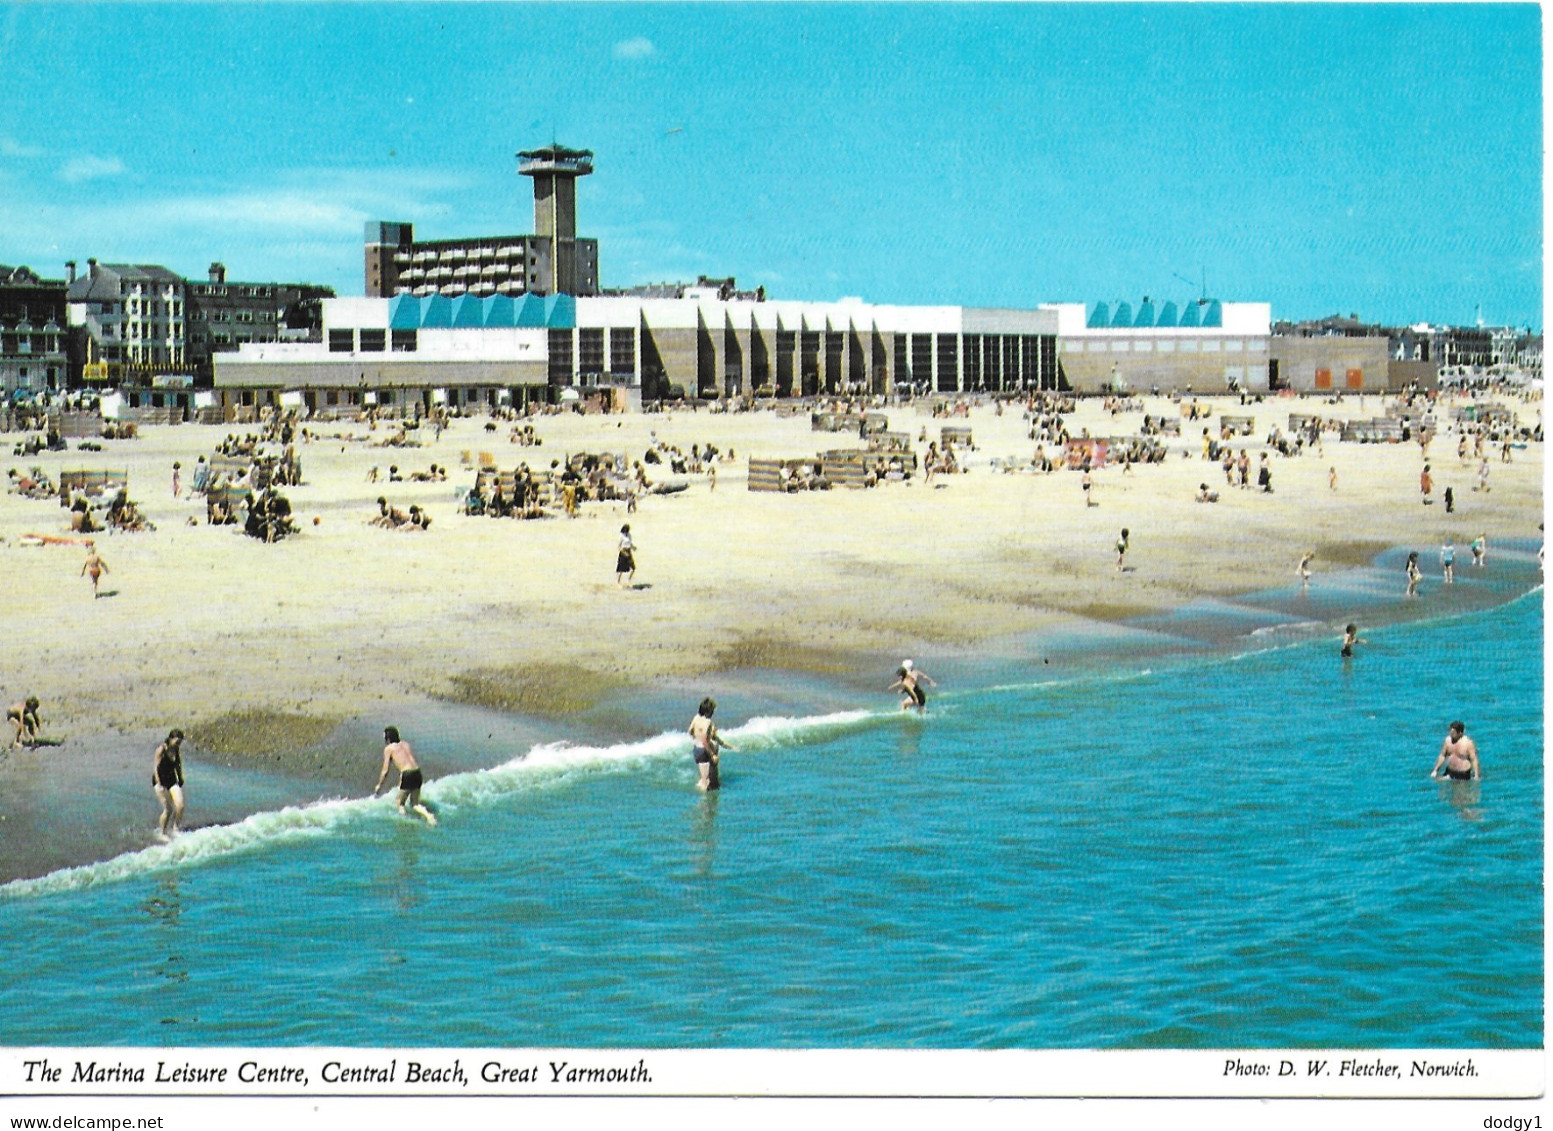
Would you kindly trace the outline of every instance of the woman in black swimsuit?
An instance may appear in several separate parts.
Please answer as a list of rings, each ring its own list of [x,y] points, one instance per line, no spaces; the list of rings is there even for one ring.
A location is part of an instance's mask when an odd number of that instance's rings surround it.
[[[185,806],[183,789],[184,785],[181,758],[181,743],[184,737],[182,731],[174,728],[163,743],[159,744],[154,752],[153,775],[153,787],[161,807],[159,822],[159,837],[167,840],[170,824],[172,833],[178,832]]]

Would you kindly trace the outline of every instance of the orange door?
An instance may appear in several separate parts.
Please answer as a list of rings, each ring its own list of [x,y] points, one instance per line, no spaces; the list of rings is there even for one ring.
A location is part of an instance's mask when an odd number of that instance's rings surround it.
[[[1315,387],[1318,389],[1330,389],[1332,385],[1331,369],[1317,368],[1315,375]]]
[[[1350,368],[1346,372],[1346,385],[1348,389],[1361,389],[1363,386],[1363,369]]]

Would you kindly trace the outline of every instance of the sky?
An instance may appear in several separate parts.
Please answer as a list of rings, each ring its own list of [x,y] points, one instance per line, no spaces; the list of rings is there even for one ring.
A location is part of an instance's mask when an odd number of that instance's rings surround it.
[[[728,275],[779,298],[1028,308],[1041,303],[1218,298],[1271,303],[1275,320],[1355,314],[1366,321],[1542,326],[1542,16],[1538,5],[494,3],[0,4],[0,262],[61,278],[66,260],[159,264],[194,279],[220,260],[232,281],[314,282],[361,295],[365,223],[408,220],[424,240],[533,232],[532,183],[517,174],[516,152],[552,143],[594,151],[594,173],[578,183],[578,234],[598,239],[603,287]]]

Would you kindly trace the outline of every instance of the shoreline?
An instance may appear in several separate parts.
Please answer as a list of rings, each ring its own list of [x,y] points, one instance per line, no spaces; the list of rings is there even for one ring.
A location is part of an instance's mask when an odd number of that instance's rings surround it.
[[[584,711],[537,716],[437,698],[404,699],[375,718],[359,715],[335,721],[315,743],[287,750],[272,749],[277,730],[264,731],[262,712],[249,712],[264,743],[245,755],[191,742],[184,755],[190,779],[189,831],[238,822],[268,812],[366,796],[378,765],[379,717],[394,720],[412,740],[432,782],[444,775],[489,771],[524,759],[540,747],[606,748],[650,743],[677,733],[699,694],[717,697],[720,717],[731,731],[756,717],[807,720],[854,712],[891,714],[897,697],[883,689],[891,666],[871,653],[853,653],[850,668],[730,668],[711,680],[692,677],[668,680],[650,690],[626,688],[603,694]],[[1203,609],[1184,607],[1134,623],[1074,621],[1056,632],[999,637],[974,647],[928,655],[949,699],[1052,680],[1067,682],[1200,662],[1334,640],[1335,623],[1292,618],[1272,600],[1288,587],[1240,594],[1238,601],[1211,600],[1224,614],[1205,626]],[[59,746],[12,751],[0,764],[0,779],[12,783],[0,805],[0,829],[30,846],[0,865],[0,888],[15,881],[32,882],[153,846],[156,805],[149,788],[138,788],[162,732],[145,729],[90,735]],[[1374,634],[1413,623],[1479,616],[1535,595],[1540,587],[1533,545],[1500,547],[1514,568],[1480,586],[1469,579],[1460,591],[1470,597],[1449,607],[1371,594],[1366,604],[1345,604]],[[1348,581],[1346,593],[1365,592],[1374,565],[1329,577]],[[34,781],[17,805],[16,781]]]
[[[321,423],[298,446],[304,482],[285,489],[302,531],[273,545],[204,522],[203,498],[171,494],[172,463],[189,468],[230,434],[251,435],[258,426],[162,425],[90,453],[71,450],[11,460],[22,471],[119,468],[154,531],[98,535],[108,595],[96,600],[81,572],[84,547],[23,541],[65,530],[59,501],[0,494],[0,655],[0,696],[42,699],[43,732],[67,745],[0,760],[0,812],[29,827],[67,828],[79,812],[71,790],[127,757],[134,789],[115,827],[154,823],[155,809],[138,764],[173,726],[186,731],[198,766],[286,779],[290,791],[372,784],[384,725],[415,716],[459,723],[473,759],[579,734],[629,739],[647,720],[681,728],[680,709],[659,705],[669,694],[786,705],[805,715],[817,708],[800,694],[847,706],[879,694],[903,656],[964,686],[999,663],[1087,656],[1094,640],[1117,651],[1199,649],[1259,616],[1329,623],[1425,614],[1437,597],[1408,609],[1387,556],[1412,546],[1437,581],[1436,548],[1453,536],[1465,577],[1470,538],[1488,532],[1490,579],[1503,546],[1530,562],[1543,512],[1542,444],[1532,443],[1492,466],[1492,492],[1475,492],[1476,468],[1458,459],[1451,431],[1434,442],[1436,492],[1454,485],[1458,514],[1419,504],[1420,446],[1326,441],[1318,451],[1272,458],[1275,494],[1227,488],[1201,458],[1198,432],[1223,414],[1256,416],[1258,433],[1234,441],[1255,453],[1290,414],[1316,412],[1330,419],[1370,418],[1386,406],[1374,395],[1346,400],[1198,398],[1213,415],[1182,424],[1164,462],[1096,469],[1091,506],[1074,471],[1002,473],[1000,463],[1030,457],[1038,443],[1021,412],[976,403],[967,415],[935,416],[922,404],[888,406],[891,425],[921,449],[945,427],[974,429],[975,447],[960,453],[967,473],[794,495],[747,491],[747,461],[857,445],[856,438],[813,430],[806,414],[693,412],[534,416],[540,447],[509,444],[504,423],[466,416],[417,447],[386,447],[364,423]],[[611,451],[634,461],[658,443],[687,452],[698,442],[736,456],[677,494],[584,504],[580,517],[526,521],[462,516],[456,500],[486,456],[501,469]],[[1138,433],[1144,416],[1180,417],[1180,404],[1143,396],[1119,413],[1086,398],[1064,420],[1073,436]],[[379,495],[432,516],[430,530],[403,534],[370,525]],[[613,570],[619,526],[629,521],[639,552],[634,588],[619,589]],[[1308,609],[1299,609],[1293,567],[1305,552],[1316,551]],[[1541,424],[1541,400],[1512,400],[1522,425]],[[1133,532],[1125,571],[1114,567],[1119,528]],[[1194,501],[1205,479],[1223,494],[1214,506]],[[432,463],[449,471],[443,482],[409,478]]]

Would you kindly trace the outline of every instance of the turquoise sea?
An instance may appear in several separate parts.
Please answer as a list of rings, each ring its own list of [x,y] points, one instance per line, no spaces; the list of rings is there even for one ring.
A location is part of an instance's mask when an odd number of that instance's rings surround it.
[[[644,724],[621,741],[538,742],[480,767],[449,769],[460,731],[447,717],[397,720],[426,763],[440,828],[398,818],[389,800],[340,799],[261,813],[83,867],[59,869],[0,886],[0,955],[10,982],[0,1000],[0,1043],[10,1046],[432,1046],[1093,1048],[1390,1047],[1543,1047],[1543,605],[1533,545],[1499,545],[1490,566],[1400,605],[1400,558],[1296,588],[1204,605],[1088,638],[1025,640],[994,655],[917,658],[938,680],[926,718],[903,716],[885,692],[772,673],[730,673],[726,687],[661,688],[615,710]],[[721,794],[700,795],[683,730],[703,693],[718,694],[728,753]],[[1449,720],[1462,717],[1482,750],[1482,783],[1439,783],[1427,777]],[[1348,618],[1368,621],[1357,659],[1339,660],[1336,633]]]

